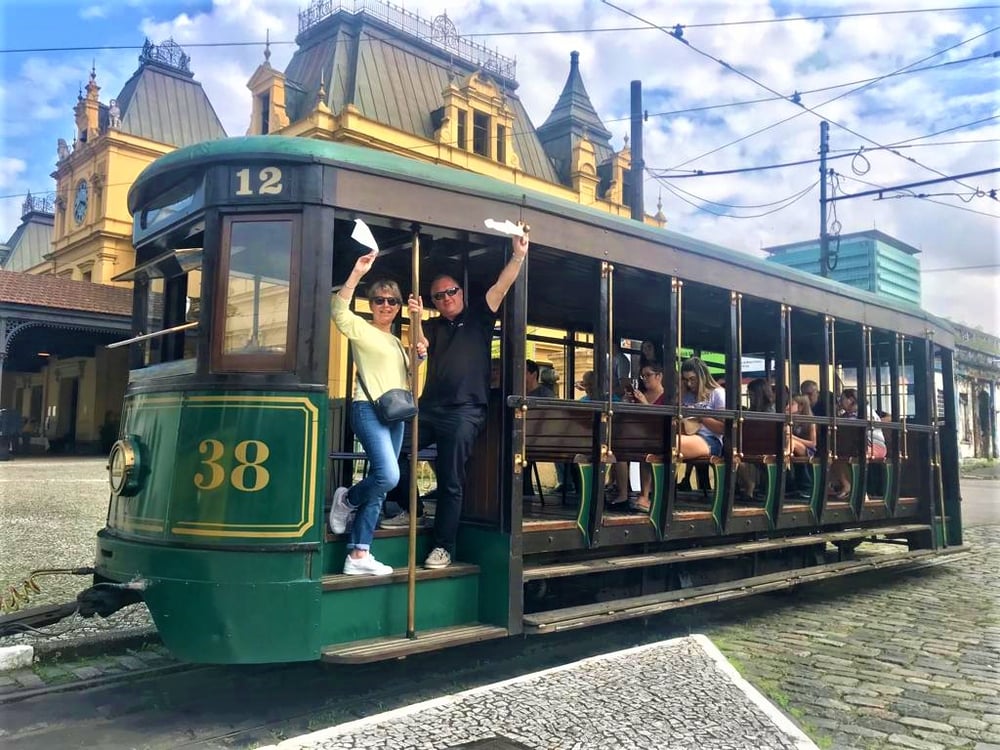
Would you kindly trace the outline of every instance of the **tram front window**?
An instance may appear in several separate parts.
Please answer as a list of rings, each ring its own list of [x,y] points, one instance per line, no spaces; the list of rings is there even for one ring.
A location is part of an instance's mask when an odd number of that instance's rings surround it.
[[[224,369],[269,370],[285,369],[290,359],[294,310],[292,305],[294,272],[293,255],[295,224],[292,218],[277,219],[231,219],[226,222],[226,247],[228,251],[223,254],[221,271],[223,295],[219,309],[222,365]]]

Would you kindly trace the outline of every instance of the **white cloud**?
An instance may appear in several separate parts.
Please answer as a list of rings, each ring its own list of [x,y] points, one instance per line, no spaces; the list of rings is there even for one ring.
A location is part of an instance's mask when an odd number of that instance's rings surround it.
[[[648,109],[652,114],[773,96],[769,92],[693,50],[721,59],[784,95],[887,74],[982,32],[996,22],[987,11],[915,13],[769,24],[699,27],[695,24],[775,18],[775,6],[765,0],[718,2],[631,0],[621,3],[634,14],[670,28],[681,23],[689,46],[658,30],[475,38],[517,61],[519,94],[536,126],[545,121],[565,82],[571,50],[578,50],[586,88],[619,147],[629,130],[628,115],[629,81],[642,79]],[[164,21],[156,4],[133,0],[146,14],[135,35],[160,42],[171,36],[191,55],[191,66],[231,136],[246,132],[251,104],[246,82],[262,59],[265,31],[273,42],[271,64],[283,70],[293,52],[299,12],[308,0],[216,0],[208,11],[191,10]],[[893,143],[997,114],[992,60],[893,77],[819,107],[821,115],[881,144]],[[646,165],[669,168],[799,112],[801,116],[684,167],[713,170],[815,158],[818,146],[819,118],[786,101],[777,101],[650,118],[644,129]],[[835,207],[845,233],[876,227],[922,249],[920,260],[928,268],[1000,262],[998,220],[913,198],[876,201],[866,198],[841,201]],[[409,11],[430,19],[446,10],[461,33],[639,26],[639,22],[596,0],[509,0],[501,4],[478,0],[395,0]],[[818,190],[783,211],[748,220],[721,218],[696,210],[663,188],[664,208],[672,229],[757,255],[759,247],[814,238],[818,228]],[[26,100],[4,107],[4,126],[21,134],[42,128],[51,144],[71,130],[77,80],[86,83],[90,57],[27,61],[8,88]],[[998,163],[996,143],[901,149],[904,158],[882,151],[866,151],[868,172],[855,175],[850,158],[832,161],[846,193],[869,189],[852,177],[887,187],[936,177],[909,158],[951,175]],[[763,205],[791,195],[819,179],[816,164],[794,168],[670,182],[710,200],[743,205]],[[997,276],[984,273],[926,274],[924,304],[931,311],[1000,332],[996,313]],[[914,0],[905,5],[856,0],[810,6],[800,16],[939,7],[937,0]],[[106,102],[135,69],[135,55],[108,53],[98,55],[99,77]],[[995,34],[927,60],[926,65],[988,53],[995,49]],[[947,134],[935,140],[1000,139],[1000,125],[995,121]],[[1000,216],[1000,206],[988,199],[938,196],[934,200]],[[829,143],[835,151],[874,145],[833,124]],[[840,88],[802,96],[803,104],[814,108],[850,89]],[[261,41],[258,47],[199,47],[197,43]],[[654,212],[659,185],[646,181],[646,209]],[[925,192],[969,192],[966,188],[947,183],[926,188]],[[975,187],[996,188],[1000,176],[964,181]],[[54,146],[49,144],[45,168],[50,172]],[[734,214],[759,213],[766,209],[745,209]]]
[[[82,9],[79,14],[81,19],[88,20],[101,18],[105,18],[108,13],[108,9],[106,6],[96,5],[88,6]]]
[[[6,156],[0,156],[0,189],[9,190],[19,178],[21,174],[25,171],[27,164],[23,159]]]

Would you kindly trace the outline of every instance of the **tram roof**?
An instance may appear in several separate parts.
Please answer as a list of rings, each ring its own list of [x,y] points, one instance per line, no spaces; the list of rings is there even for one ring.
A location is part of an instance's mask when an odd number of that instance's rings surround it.
[[[763,260],[723,246],[605,212],[508,182],[449,166],[438,165],[385,151],[355,145],[308,138],[269,135],[225,138],[184,147],[161,157],[143,170],[129,191],[128,204],[133,216],[141,206],[140,200],[162,189],[162,180],[190,167],[241,159],[297,161],[329,164],[365,172],[379,173],[397,179],[508,203],[514,206],[542,210],[661,244],[717,261],[721,260],[783,281],[812,287],[825,293],[852,299],[926,321],[953,337],[955,332],[950,321],[931,314],[918,306],[887,298],[809,273]]]

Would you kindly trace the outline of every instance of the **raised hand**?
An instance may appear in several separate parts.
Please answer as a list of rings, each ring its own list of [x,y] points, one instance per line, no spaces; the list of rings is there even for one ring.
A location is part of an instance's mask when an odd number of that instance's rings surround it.
[[[511,241],[512,251],[514,256],[523,259],[527,253],[529,245],[529,239],[526,233],[524,236],[512,236]]]
[[[377,256],[377,251],[372,251],[359,257],[354,266],[353,273],[360,277],[364,276],[371,268]]]

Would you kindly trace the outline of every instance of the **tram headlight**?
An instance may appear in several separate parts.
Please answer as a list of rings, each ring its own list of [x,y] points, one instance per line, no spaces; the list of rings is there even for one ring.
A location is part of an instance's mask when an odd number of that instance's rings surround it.
[[[136,441],[129,437],[116,442],[110,451],[108,467],[110,488],[113,494],[128,496],[134,495],[139,489],[140,481],[139,463],[140,453]]]

